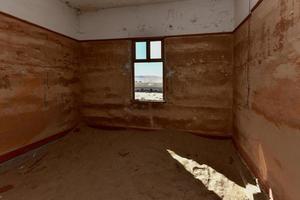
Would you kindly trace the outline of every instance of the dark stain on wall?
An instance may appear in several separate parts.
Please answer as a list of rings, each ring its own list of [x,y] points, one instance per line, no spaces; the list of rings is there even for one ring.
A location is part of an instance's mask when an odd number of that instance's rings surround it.
[[[7,185],[0,187],[0,194],[3,193],[7,192],[13,189],[15,187],[12,185]]]
[[[11,89],[11,85],[8,75],[0,75],[0,89]]]

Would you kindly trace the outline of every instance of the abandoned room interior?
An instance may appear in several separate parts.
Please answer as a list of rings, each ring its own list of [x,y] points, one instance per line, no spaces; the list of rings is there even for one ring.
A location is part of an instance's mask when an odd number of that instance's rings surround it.
[[[300,200],[300,0],[7,0],[0,3],[0,200],[219,200]]]

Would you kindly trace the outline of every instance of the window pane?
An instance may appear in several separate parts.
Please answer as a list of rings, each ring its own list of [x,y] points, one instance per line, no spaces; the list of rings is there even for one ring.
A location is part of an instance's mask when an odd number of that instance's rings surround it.
[[[135,100],[144,101],[163,101],[163,63],[161,62],[152,62],[150,63],[135,63],[134,67],[135,72],[134,76],[135,80]]]
[[[151,59],[160,59],[162,57],[161,52],[161,41],[154,41],[150,42],[150,55]]]
[[[145,42],[137,42],[135,43],[136,53],[136,59],[146,59],[147,57],[147,47],[146,49],[147,43]]]

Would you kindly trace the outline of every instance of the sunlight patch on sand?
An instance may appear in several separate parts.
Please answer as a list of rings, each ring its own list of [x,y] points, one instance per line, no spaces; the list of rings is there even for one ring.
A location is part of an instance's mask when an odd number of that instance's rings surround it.
[[[174,151],[168,150],[166,151],[176,160],[190,173],[194,176],[194,178],[202,182],[206,188],[210,191],[212,191],[216,194],[223,200],[254,200],[253,195],[261,192],[261,191],[258,185],[247,184],[246,188],[242,187],[230,180],[225,176],[209,166],[205,164],[199,164],[193,160],[182,157],[177,154]]]

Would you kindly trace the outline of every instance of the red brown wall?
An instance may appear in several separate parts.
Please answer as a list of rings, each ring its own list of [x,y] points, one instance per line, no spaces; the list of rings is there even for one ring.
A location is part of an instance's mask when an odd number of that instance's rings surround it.
[[[78,117],[76,98],[78,94],[78,79],[76,72],[78,69],[78,51],[79,46],[78,42],[13,18],[0,14],[0,116],[0,155],[4,154],[41,140],[65,130],[69,129],[77,123]]]
[[[232,129],[232,94],[233,50],[232,44],[234,39],[231,34],[216,35],[165,38],[165,51],[166,61],[165,65],[166,75],[166,103],[136,103],[132,101],[132,82],[131,41],[125,40],[121,40],[85,42],[81,42],[81,75],[83,91],[81,112],[86,123],[95,126],[106,126],[129,127],[159,129],[163,128],[184,130],[219,136],[230,136]]]
[[[234,98],[234,138],[240,149],[257,174],[268,188],[271,188],[275,200],[300,200],[300,192],[299,188],[300,182],[300,76],[300,0],[263,0],[257,9],[253,12],[251,17],[236,31],[234,41],[235,67]]]

